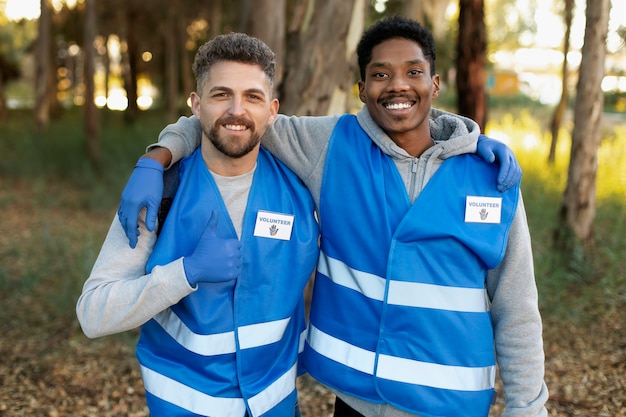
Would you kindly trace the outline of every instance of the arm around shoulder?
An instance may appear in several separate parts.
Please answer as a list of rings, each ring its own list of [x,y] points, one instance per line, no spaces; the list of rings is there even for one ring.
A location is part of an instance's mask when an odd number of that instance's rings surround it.
[[[148,156],[152,157],[151,151],[160,147],[169,150],[170,156],[168,163],[164,168],[168,168],[174,163],[188,156],[194,152],[196,148],[200,146],[202,135],[202,131],[200,123],[195,116],[185,117],[187,116],[181,116],[176,123],[167,125],[159,134],[158,142],[148,146],[146,151]]]

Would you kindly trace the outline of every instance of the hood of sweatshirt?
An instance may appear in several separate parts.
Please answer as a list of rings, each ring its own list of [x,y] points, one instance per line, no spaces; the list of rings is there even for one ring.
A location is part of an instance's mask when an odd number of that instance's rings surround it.
[[[443,160],[453,156],[468,153],[475,153],[480,130],[478,124],[471,119],[433,108],[430,113],[430,130],[431,138],[435,141],[435,145],[424,152],[423,157],[427,157],[434,153]],[[357,113],[357,118],[361,126],[375,143],[387,154],[394,159],[399,160],[406,159],[410,160],[414,158],[395,143],[376,123],[372,118],[366,106]]]

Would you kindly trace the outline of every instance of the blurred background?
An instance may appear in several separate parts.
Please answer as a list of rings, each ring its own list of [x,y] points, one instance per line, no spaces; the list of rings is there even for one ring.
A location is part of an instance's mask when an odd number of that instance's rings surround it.
[[[133,352],[136,332],[93,340],[84,338],[75,318],[74,305],[117,208],[120,194],[136,161],[164,126],[190,113],[188,98],[195,85],[191,66],[197,47],[217,34],[240,30],[263,39],[278,55],[277,94],[284,114],[321,115],[359,111],[355,47],[364,28],[386,15],[401,14],[418,20],[433,31],[437,44],[436,68],[442,79],[442,93],[432,105],[473,118],[486,134],[511,146],[524,170],[522,187],[533,243],[536,275],[545,330],[546,378],[551,394],[548,406],[550,416],[626,416],[626,137],[626,0],[4,0],[0,0],[0,290],[0,416],[148,416],[142,386]],[[304,417],[332,415],[333,396],[305,377],[299,381]],[[490,415],[501,416],[504,399],[499,398]]]

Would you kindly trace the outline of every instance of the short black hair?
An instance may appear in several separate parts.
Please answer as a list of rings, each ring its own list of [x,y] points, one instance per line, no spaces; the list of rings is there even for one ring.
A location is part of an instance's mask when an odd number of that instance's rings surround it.
[[[204,44],[197,51],[192,68],[197,81],[197,93],[201,93],[203,85],[207,78],[207,74],[213,65],[222,61],[233,61],[248,64],[252,64],[260,66],[267,76],[270,86],[270,91],[272,91],[275,77],[275,55],[269,46],[259,39],[248,35],[244,33],[230,33],[217,36]]]
[[[361,80],[365,82],[365,74],[366,66],[371,62],[373,48],[383,42],[393,38],[402,38],[414,41],[421,47],[425,58],[428,60],[431,70],[431,76],[435,75],[435,67],[436,53],[435,42],[431,32],[416,21],[402,16],[392,16],[378,21],[368,28],[363,34],[358,44],[357,49],[358,63],[360,72]]]

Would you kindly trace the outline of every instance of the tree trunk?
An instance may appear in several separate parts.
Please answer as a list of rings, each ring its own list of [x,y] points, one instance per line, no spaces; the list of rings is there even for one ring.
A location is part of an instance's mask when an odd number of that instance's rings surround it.
[[[186,45],[179,45],[180,52],[179,67],[179,72],[181,80],[181,85],[182,91],[181,96],[182,102],[179,111],[184,111],[184,114],[191,114],[190,108],[186,105],[191,92],[196,90],[195,78],[192,69],[192,58],[195,56],[187,49]],[[187,23],[185,19],[179,19],[178,24],[179,26],[178,33],[183,35],[182,38],[186,38]],[[219,3],[214,1],[210,4]]]
[[[416,20],[426,27],[432,32],[435,39],[437,40],[444,37],[447,30],[446,17],[446,12],[451,0],[406,0],[401,3],[400,14]]]
[[[279,89],[281,102],[281,113],[300,115],[323,115],[345,113],[349,108],[350,91],[353,85],[356,65],[355,49],[362,32],[368,3],[362,0],[336,2],[332,0],[300,0],[294,9],[294,14],[288,28],[288,42],[283,81]]]
[[[47,95],[48,110],[50,119],[59,119],[62,115],[64,110],[58,98],[58,82],[57,71],[58,65],[57,58],[59,53],[57,44],[53,41],[49,43],[48,58],[49,61],[47,75],[47,79],[48,85],[46,89]],[[50,33],[54,32],[53,28]]]
[[[52,14],[50,0],[40,0],[41,14],[38,23],[38,37],[36,46],[35,93],[35,116],[37,129],[39,133],[43,132],[48,126],[50,117],[49,86],[49,78],[50,66],[49,55],[51,39]]]
[[[554,164],[559,131],[564,113],[567,106],[568,96],[568,67],[567,56],[569,52],[571,27],[573,15],[574,0],[565,0],[564,9],[564,21],[566,28],[564,37],[562,73],[562,92],[560,100],[555,110],[551,123],[551,133],[552,139],[548,158],[548,162],[551,166]]]
[[[575,244],[580,243],[588,251],[594,247],[593,227],[596,211],[595,193],[596,189],[597,153],[601,140],[601,123],[603,107],[603,93],[601,87],[604,71],[610,0],[587,0],[586,25],[574,113],[574,125],[567,183],[560,211],[560,228],[557,232],[557,245],[568,252]]]
[[[222,11],[221,6],[222,8],[222,0],[212,0],[209,5],[210,11],[210,23],[209,30],[210,38],[213,38],[221,33]]]
[[[137,69],[139,57],[139,46],[137,40],[137,35],[134,24],[138,12],[131,4],[127,11],[126,22],[127,64],[125,68],[124,81],[128,102],[128,106],[125,112],[125,117],[128,122],[132,122],[136,120],[138,114],[137,95]]]
[[[457,55],[456,59],[457,75],[456,81],[458,110],[460,114],[475,120],[483,132],[486,125],[487,117],[486,71],[485,73],[487,40],[484,16],[484,0],[460,0],[459,19],[459,33],[457,43]]]
[[[178,65],[178,51],[185,51],[184,45],[180,46],[178,42],[179,37],[177,36],[179,24],[178,22],[179,18],[177,11],[177,0],[168,0],[168,17],[165,21],[165,28],[164,32],[165,44],[165,52],[166,96],[167,120],[175,120],[178,115],[179,80]]]
[[[85,90],[84,111],[87,157],[96,171],[100,171],[101,167],[102,157],[100,142],[100,135],[98,123],[98,115],[94,99],[95,93],[95,84],[94,80],[95,70],[95,50],[94,43],[96,35],[96,0],[86,0],[85,7],[84,46],[84,76]]]
[[[425,16],[425,5],[423,0],[405,0],[401,5],[401,12],[400,14],[407,17],[415,20],[426,26],[427,24]]]
[[[2,70],[1,65],[0,68],[0,121],[2,121],[6,119],[8,112],[4,90],[4,86]]]
[[[448,30],[448,26],[446,23],[446,12],[451,0],[429,0],[424,2],[424,16],[425,22],[431,30],[435,39],[440,39],[444,38]]]
[[[279,85],[282,79],[285,46],[286,16],[286,11],[287,5],[286,0],[240,0],[240,31],[245,32],[264,41],[274,52],[276,56],[275,87]]]
[[[105,44],[106,52],[104,58],[104,97],[107,98],[109,97],[110,87],[111,65],[111,61],[109,47],[109,35],[105,39]]]

